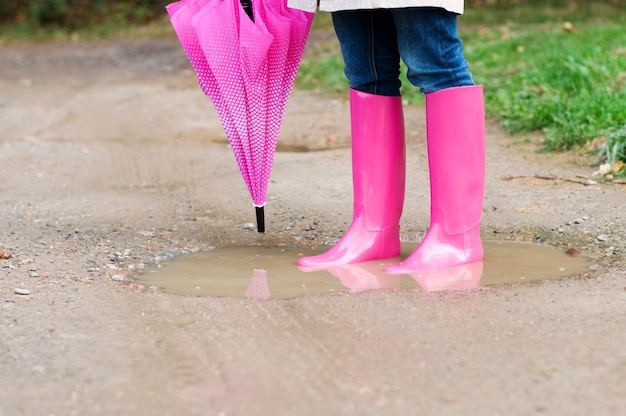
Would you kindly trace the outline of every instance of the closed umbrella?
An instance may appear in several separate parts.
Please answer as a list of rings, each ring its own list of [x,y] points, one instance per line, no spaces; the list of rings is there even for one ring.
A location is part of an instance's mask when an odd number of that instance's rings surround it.
[[[289,96],[304,49],[312,20],[313,14],[286,7],[285,0],[243,0],[245,7],[237,0],[182,0],[167,6],[171,22],[188,57],[197,74],[200,86],[205,94],[209,96],[217,112],[244,180],[252,198],[257,214],[257,227],[259,232],[264,232],[264,212],[267,190],[280,128]]]

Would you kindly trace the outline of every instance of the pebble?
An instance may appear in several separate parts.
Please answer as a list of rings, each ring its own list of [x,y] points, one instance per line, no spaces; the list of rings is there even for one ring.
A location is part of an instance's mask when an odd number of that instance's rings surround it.
[[[30,291],[26,289],[20,288],[15,288],[14,293],[20,295],[30,295]]]

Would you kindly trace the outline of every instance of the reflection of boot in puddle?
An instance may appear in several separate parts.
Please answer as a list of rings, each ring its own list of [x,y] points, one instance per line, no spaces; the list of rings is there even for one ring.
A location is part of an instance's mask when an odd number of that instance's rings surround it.
[[[350,294],[369,290],[382,289],[398,289],[400,285],[400,277],[384,273],[383,268],[387,265],[375,260],[357,263],[341,265],[330,267],[322,269],[327,271],[339,279],[343,286],[349,289]],[[318,268],[309,268],[300,266],[299,269],[305,272],[310,271],[321,270]]]
[[[479,261],[454,267],[436,270],[410,273],[411,277],[427,292],[444,291],[453,291],[479,289],[484,288],[479,285],[483,270],[483,262]]]
[[[254,269],[253,276],[249,285],[246,291],[246,297],[250,299],[258,299],[265,300],[269,299],[270,295],[268,283],[267,278],[267,271],[260,269]]]

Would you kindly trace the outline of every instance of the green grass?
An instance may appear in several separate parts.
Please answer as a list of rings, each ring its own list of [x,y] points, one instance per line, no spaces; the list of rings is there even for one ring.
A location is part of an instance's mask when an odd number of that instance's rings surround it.
[[[466,54],[477,82],[485,84],[486,111],[489,115],[497,118],[505,129],[514,134],[541,130],[544,134],[544,150],[555,151],[577,148],[584,148],[586,144],[598,139],[606,141],[600,152],[606,155],[608,147],[626,144],[626,37],[623,24],[615,23],[583,23],[571,26],[560,23],[538,25],[529,25],[483,29],[472,29],[464,32]]]
[[[588,22],[616,21],[625,17],[619,15],[625,12],[625,4],[617,5],[622,1],[606,1],[598,2],[578,0],[571,1],[567,0],[525,1],[516,1],[501,0],[497,6],[485,6],[480,8],[473,5],[477,2],[466,1],[465,13],[461,19],[465,24],[507,25],[512,23],[521,24],[529,24],[563,22],[567,21],[575,23]],[[483,3],[494,3],[489,0]]]
[[[622,164],[626,159],[626,15],[612,13],[613,9],[589,4],[582,9],[545,9],[533,14],[529,10],[517,8],[508,15],[506,9],[487,13],[470,13],[460,19],[460,34],[464,42],[466,56],[476,81],[485,87],[486,109],[488,116],[497,118],[502,127],[512,134],[542,131],[544,136],[543,151],[560,151],[574,149],[588,150],[593,148],[598,158],[596,163],[610,163],[613,176],[626,176],[626,170]],[[342,72],[343,64],[336,41],[328,42],[306,52],[297,82],[299,88],[345,93],[348,84]],[[422,97],[417,88],[411,86],[403,75],[403,98],[410,103],[422,103]],[[328,28],[327,14],[318,14],[320,28]]]

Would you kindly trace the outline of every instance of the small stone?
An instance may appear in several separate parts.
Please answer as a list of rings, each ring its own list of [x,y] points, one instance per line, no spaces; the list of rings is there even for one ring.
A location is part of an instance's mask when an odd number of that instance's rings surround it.
[[[566,253],[567,254],[572,257],[577,257],[581,256],[581,253],[575,248],[571,248],[567,250]]]
[[[116,274],[117,275],[114,275],[110,278],[114,281],[119,281],[117,282],[124,281],[124,276]]]
[[[612,168],[611,164],[607,163],[604,164],[600,165],[598,173],[600,174],[598,175],[604,176],[612,172]]]
[[[30,291],[26,289],[20,288],[15,288],[14,293],[20,295],[30,295]]]
[[[597,240],[602,241],[607,241],[607,236],[603,235],[599,235],[598,237],[597,235]]]

